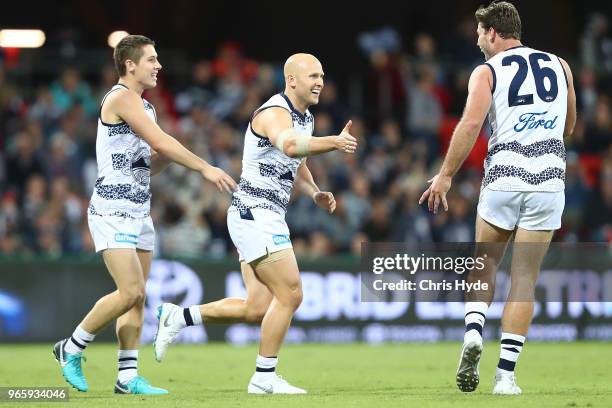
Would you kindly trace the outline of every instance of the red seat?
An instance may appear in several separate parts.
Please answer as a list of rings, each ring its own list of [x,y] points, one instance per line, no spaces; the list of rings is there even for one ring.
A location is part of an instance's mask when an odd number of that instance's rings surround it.
[[[587,153],[583,153],[579,155],[579,162],[585,176],[587,185],[591,188],[596,187],[601,170],[602,164],[602,157],[597,154]]]
[[[483,165],[488,149],[488,140],[484,131],[481,130],[476,141],[474,146],[463,165],[466,168],[470,168],[482,172],[483,170]],[[442,155],[445,155],[448,149],[453,132],[459,121],[458,117],[450,116],[446,116],[443,120],[438,132]]]

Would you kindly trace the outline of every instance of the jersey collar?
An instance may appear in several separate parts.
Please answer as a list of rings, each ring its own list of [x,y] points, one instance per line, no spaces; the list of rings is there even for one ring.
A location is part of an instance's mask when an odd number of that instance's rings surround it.
[[[512,47],[505,50],[504,51],[504,52],[507,51],[519,48],[523,48],[527,46],[524,45],[519,45]]]
[[[306,119],[306,114],[303,114],[296,109],[294,107],[292,103],[289,98],[288,98],[284,92],[281,92],[280,95],[284,98],[292,112],[293,112],[298,115],[301,120],[305,121]]]

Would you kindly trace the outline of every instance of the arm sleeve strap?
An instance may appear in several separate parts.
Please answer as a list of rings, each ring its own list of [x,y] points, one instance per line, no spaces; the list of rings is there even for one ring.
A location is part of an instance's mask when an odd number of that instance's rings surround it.
[[[309,143],[312,136],[298,134],[293,128],[289,128],[282,131],[277,137],[274,144],[276,148],[284,152],[284,144],[286,140],[290,137],[295,137],[296,154],[301,157],[307,156],[310,152],[309,147]]]

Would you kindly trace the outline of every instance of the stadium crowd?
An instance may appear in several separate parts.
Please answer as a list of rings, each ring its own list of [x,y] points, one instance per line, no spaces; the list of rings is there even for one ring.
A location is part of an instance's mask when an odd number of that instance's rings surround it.
[[[327,78],[320,104],[312,109],[315,115],[315,135],[336,134],[350,117],[353,121],[353,133],[361,144],[357,155],[346,155],[336,152],[307,160],[320,189],[334,192],[338,208],[332,216],[316,208],[309,197],[295,193],[287,217],[296,254],[303,256],[320,256],[343,253],[359,253],[361,241],[456,242],[471,241],[489,129],[485,126],[451,191],[448,212],[433,216],[416,203],[428,180],[437,170],[464,105],[470,71],[483,59],[475,44],[473,19],[462,23],[447,43],[439,44],[427,33],[417,35],[410,47],[402,47],[396,32],[389,28],[362,34],[357,41],[370,67],[359,75],[361,106],[349,104],[348,95],[355,95],[333,78]],[[102,67],[97,80],[85,80],[77,68],[65,67],[52,82],[33,88],[29,82],[16,80],[14,68],[3,62],[0,66],[0,254],[63,256],[69,254],[93,254],[93,245],[87,225],[87,207],[96,176],[95,143],[99,101],[117,80],[112,65]],[[234,42],[222,45],[214,58],[193,61],[191,81],[184,85],[167,76],[143,96],[156,107],[159,126],[202,157],[240,179],[243,134],[253,110],[283,87],[282,64],[250,60]],[[612,41],[604,16],[595,14],[582,33],[579,56],[560,55],[571,63],[578,97],[578,121],[573,137],[567,141],[566,203],[562,229],[555,234],[555,241],[612,241]],[[152,213],[157,233],[157,255],[194,257],[231,255],[234,251],[226,226],[226,212],[231,197],[220,193],[197,174],[175,164],[152,178]]]

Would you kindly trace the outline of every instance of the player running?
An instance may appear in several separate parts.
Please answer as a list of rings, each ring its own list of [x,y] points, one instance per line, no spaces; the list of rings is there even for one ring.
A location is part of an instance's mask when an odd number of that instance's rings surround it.
[[[317,58],[308,54],[295,54],[286,61],[284,68],[286,84],[284,93],[275,95],[255,111],[246,131],[242,175],[227,215],[229,233],[238,251],[242,274],[247,293],[247,298],[228,298],[202,305],[197,305],[183,309],[173,304],[165,303],[159,307],[159,323],[155,346],[156,360],[162,360],[170,343],[174,340],[181,329],[189,325],[246,322],[261,322],[261,337],[255,372],[248,385],[247,392],[255,394],[296,394],[307,393],[303,389],[293,386],[276,374],[278,355],[294,313],[302,302],[302,288],[298,267],[291,243],[289,230],[285,220],[285,214],[295,179],[301,185],[301,189],[320,207],[332,213],[337,205],[331,192],[321,192],[313,180],[304,157],[336,150],[353,154],[357,146],[355,138],[350,135],[350,120],[338,136],[312,137],[313,116],[308,110],[309,106],[317,104],[324,85],[322,65]]]
[[[103,328],[116,319],[116,331],[119,342],[118,363],[118,375],[114,390],[121,394],[167,394],[165,389],[151,386],[137,371],[139,341],[142,327],[146,280],[150,269],[155,238],[155,233],[150,215],[150,176],[162,171],[171,160],[201,173],[203,178],[216,184],[220,191],[232,191],[236,183],[222,170],[212,166],[189,151],[157,125],[154,107],[141,96],[144,90],[155,87],[161,66],[152,40],[144,36],[130,35],[120,41],[114,51],[114,62],[120,78],[102,100],[98,124],[96,147],[98,174],[88,211],[88,220],[96,251],[101,253],[108,270],[117,286],[117,290],[99,299],[70,337],[55,343],[53,354],[59,363],[65,380],[81,392],[88,391],[88,385],[81,368],[82,352]]]

